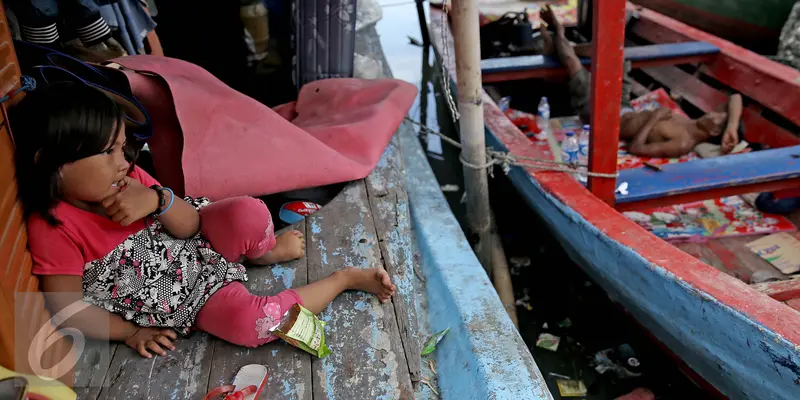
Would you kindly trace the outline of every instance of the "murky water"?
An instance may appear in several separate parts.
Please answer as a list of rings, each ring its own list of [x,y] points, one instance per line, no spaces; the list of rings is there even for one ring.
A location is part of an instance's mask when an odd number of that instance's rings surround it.
[[[613,399],[638,387],[648,388],[661,399],[707,398],[676,366],[654,342],[596,285],[570,260],[539,218],[524,202],[510,183],[499,171],[490,182],[490,199],[496,214],[507,256],[516,260],[530,260],[530,265],[512,267],[513,281],[522,336],[528,345],[555,399],[560,397],[556,381],[561,376],[582,380],[589,390],[588,399]],[[422,41],[414,2],[399,2],[395,0],[384,0],[383,19],[375,26],[394,77],[418,84],[420,94],[409,115],[416,120],[453,138],[458,137],[441,89],[441,72],[432,50],[410,43],[409,37]],[[435,139],[421,137],[421,143],[428,151],[428,159],[456,216],[463,222],[465,207],[460,201],[463,194],[463,178],[457,150],[443,142],[440,147]],[[628,345],[632,354],[640,363],[639,368],[628,367],[640,377],[618,378],[611,372],[600,375],[590,363],[597,351]],[[561,338],[556,352],[534,346],[540,333],[549,333]]]

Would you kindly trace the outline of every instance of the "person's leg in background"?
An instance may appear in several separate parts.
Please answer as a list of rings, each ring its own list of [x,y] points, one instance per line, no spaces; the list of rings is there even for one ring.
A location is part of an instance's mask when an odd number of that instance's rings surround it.
[[[566,68],[568,79],[567,85],[570,99],[570,106],[573,113],[578,114],[583,122],[588,124],[588,119],[590,104],[591,74],[582,65],[572,45],[567,39],[565,35],[565,29],[555,16],[551,8],[547,6],[540,11],[541,20],[553,28],[556,37],[552,37],[543,25],[540,29],[545,45],[546,54],[550,54],[555,53],[562,65]]]
[[[60,36],[57,25],[57,21],[59,17],[59,9],[56,0],[15,0],[7,2],[19,21],[22,40],[41,45],[50,47],[55,45],[59,42]]]

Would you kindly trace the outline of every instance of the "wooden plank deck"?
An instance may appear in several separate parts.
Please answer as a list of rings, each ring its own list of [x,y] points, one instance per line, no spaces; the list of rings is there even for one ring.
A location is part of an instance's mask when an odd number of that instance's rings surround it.
[[[238,368],[251,363],[263,363],[271,373],[261,399],[409,399],[414,397],[415,382],[420,378],[420,340],[417,325],[417,302],[423,299],[414,269],[414,250],[399,140],[394,138],[374,172],[367,179],[349,183],[338,196],[317,213],[294,227],[307,233],[307,257],[281,266],[248,268],[248,287],[253,294],[270,295],[320,279],[347,265],[363,268],[385,266],[399,290],[391,302],[382,305],[374,296],[356,292],[347,292],[337,298],[320,316],[327,323],[326,338],[333,355],[321,360],[279,341],[253,349],[235,346],[202,333],[196,333],[176,343],[177,350],[147,361],[125,345],[89,346],[78,366],[76,391],[81,399],[199,399],[216,386],[231,383]]]

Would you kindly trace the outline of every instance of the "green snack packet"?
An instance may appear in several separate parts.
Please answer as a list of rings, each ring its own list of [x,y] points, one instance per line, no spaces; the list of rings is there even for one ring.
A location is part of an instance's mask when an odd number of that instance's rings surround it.
[[[332,353],[325,344],[324,328],[326,324],[318,318],[310,311],[298,304],[295,304],[285,313],[280,323],[271,329],[273,333],[290,344],[314,355],[320,358],[324,358]]]
[[[449,332],[450,328],[446,328],[445,330],[439,332],[432,335],[426,342],[421,355],[425,356],[432,353],[436,350],[436,345],[443,339],[445,335]]]

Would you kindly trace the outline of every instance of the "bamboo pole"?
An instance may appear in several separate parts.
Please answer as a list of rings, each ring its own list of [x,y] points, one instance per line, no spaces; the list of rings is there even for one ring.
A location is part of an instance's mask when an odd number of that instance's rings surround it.
[[[462,157],[471,165],[482,165],[486,163],[483,114],[481,96],[480,43],[478,10],[475,0],[460,0],[452,2],[452,23],[456,63],[460,139],[462,146]],[[479,243],[476,247],[477,256],[489,275],[492,276],[491,268],[492,250],[490,235],[491,212],[489,203],[487,171],[483,169],[473,169],[465,165],[464,172],[465,188],[467,203],[467,222],[472,232],[478,236]]]
[[[491,232],[492,262],[492,278],[494,286],[502,303],[515,327],[519,330],[519,325],[516,310],[516,300],[514,295],[512,282],[506,256],[499,233],[495,224],[493,222]],[[494,214],[492,216],[494,221]]]

